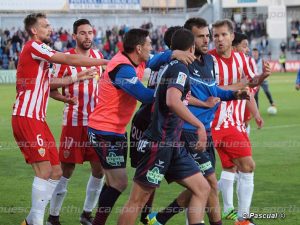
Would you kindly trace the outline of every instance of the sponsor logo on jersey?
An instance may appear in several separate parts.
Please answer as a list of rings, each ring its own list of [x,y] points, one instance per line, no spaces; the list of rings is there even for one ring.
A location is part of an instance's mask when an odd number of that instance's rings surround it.
[[[154,167],[152,170],[148,170],[147,174],[146,175],[147,179],[150,183],[157,184],[162,181],[162,180],[164,177],[164,175],[160,173],[159,169],[158,167]]]
[[[111,152],[110,152],[108,156],[106,157],[106,161],[109,165],[114,166],[121,166],[121,163],[125,162],[124,157],[125,156],[117,156],[115,153]]]

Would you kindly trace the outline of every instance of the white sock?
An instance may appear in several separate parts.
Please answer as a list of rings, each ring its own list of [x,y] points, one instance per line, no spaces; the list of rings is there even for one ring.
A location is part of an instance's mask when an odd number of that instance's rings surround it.
[[[238,199],[238,216],[239,218],[243,218],[243,214],[245,214],[249,215],[252,198],[253,193],[254,189],[254,173],[245,173],[239,172],[239,180]]]
[[[52,195],[50,202],[50,215],[55,216],[59,216],[59,213],[61,209],[63,202],[67,192],[67,186],[69,181],[70,180],[64,177],[62,175]]]
[[[91,175],[90,174],[89,180],[87,184],[86,191],[86,196],[83,209],[86,212],[92,212],[92,211],[95,207],[98,201],[99,197],[103,184],[104,177],[99,179]]]
[[[47,180],[42,179],[38,177],[34,177],[34,180],[32,186],[32,204],[30,212],[26,219],[26,221],[30,224],[39,225],[43,225],[44,216],[45,212],[45,209],[49,201],[49,197],[48,193],[49,189],[49,186],[51,186]]]
[[[187,208],[185,211],[186,225],[189,225],[188,214]]]
[[[222,193],[223,203],[224,208],[223,210],[224,212],[228,212],[230,209],[234,208],[233,203],[233,186],[235,177],[235,173],[228,172],[226,171],[222,171],[220,179],[218,183],[219,189]]]
[[[239,188],[239,183],[240,185],[239,180],[239,173],[237,173],[239,172],[235,173],[235,179],[236,185],[236,189],[237,201],[239,198],[239,194],[238,196]]]

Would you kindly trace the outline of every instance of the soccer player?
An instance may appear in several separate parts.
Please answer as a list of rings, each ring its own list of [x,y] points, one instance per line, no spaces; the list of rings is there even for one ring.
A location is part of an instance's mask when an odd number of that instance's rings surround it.
[[[263,60],[261,57],[257,48],[253,48],[252,53],[253,59],[254,59],[257,66],[257,70],[258,74],[259,75],[263,73]],[[263,90],[268,99],[269,102],[271,106],[275,106],[275,104],[273,100],[272,95],[269,89],[269,85],[268,80],[264,80],[262,84],[260,86]],[[255,98],[257,105],[258,108],[259,106],[259,101],[258,97],[260,88],[258,88],[256,93],[255,94]]]
[[[62,173],[55,141],[45,121],[46,111],[48,101],[50,85],[49,63],[69,64],[75,66],[99,66],[105,64],[107,60],[99,59],[90,59],[92,58],[76,55],[69,55],[57,52],[51,49],[46,43],[50,43],[51,27],[45,14],[40,13],[36,13],[26,16],[24,21],[25,29],[31,38],[23,47],[18,65],[17,74],[16,89],[17,93],[12,115],[12,126],[14,137],[24,156],[26,163],[31,164],[35,175],[32,186],[31,210],[26,219],[22,223],[22,225],[30,224],[39,225],[43,224],[45,209],[49,201]]]
[[[139,150],[145,152],[143,159],[138,164],[134,178],[132,190],[128,201],[125,205],[118,220],[118,225],[133,225],[140,210],[145,204],[156,187],[157,189],[165,176],[168,182],[174,181],[188,188],[192,193],[189,205],[188,215],[190,224],[199,225],[203,225],[203,218],[204,210],[210,188],[208,184],[201,174],[195,162],[185,149],[178,146],[180,139],[182,125],[183,120],[187,121],[196,127],[197,133],[199,139],[196,144],[196,150],[204,150],[206,141],[205,129],[202,123],[190,112],[186,106],[190,93],[190,85],[188,67],[180,61],[174,60],[165,67],[162,77],[155,91],[155,100],[152,120],[139,143]],[[180,29],[175,32],[172,38],[171,46],[173,50],[177,49],[194,53],[194,37],[192,33],[185,29]]]
[[[238,172],[238,219],[234,225],[245,225],[252,224],[249,218],[245,218],[245,215],[249,215],[249,212],[252,198],[254,185],[253,181],[255,164],[253,160],[251,146],[244,124],[244,112],[246,100],[232,100],[234,101],[221,102],[212,124],[212,133],[214,142],[222,163],[223,169],[219,183],[219,186],[223,194],[223,199],[233,199],[233,185],[235,174],[232,170],[236,165]],[[266,61],[264,64],[264,73],[260,76],[256,76],[251,70],[246,56],[240,52],[234,52],[232,49],[232,42],[234,38],[233,25],[230,20],[225,19],[215,22],[212,27],[213,38],[216,49],[209,52],[216,58],[216,80],[219,86],[225,87],[237,83],[244,74],[249,81],[249,86],[252,87],[259,85],[267,77],[271,74],[270,66]],[[227,213],[232,213],[231,203],[223,210]]]
[[[216,86],[215,79],[214,64],[213,57],[208,54],[208,46],[210,35],[207,22],[201,18],[191,18],[185,22],[184,28],[191,30],[195,38],[195,52],[196,60],[188,66],[191,83],[191,91],[192,97],[189,102],[189,109],[205,126],[207,137],[207,144],[206,151],[198,153],[193,147],[193,145],[198,139],[195,127],[188,123],[184,123],[181,138],[185,143],[185,146],[199,167],[203,175],[209,182],[211,189],[207,202],[209,219],[211,225],[218,225],[222,224],[219,203],[217,185],[217,179],[215,173],[215,155],[212,141],[210,125],[214,117],[220,99],[224,101],[244,97],[248,97],[246,92],[226,90],[223,90]],[[148,218],[153,225],[165,224],[171,217],[180,211],[179,209],[187,207],[188,200],[191,194],[189,191],[185,191],[167,207],[168,208],[155,215],[155,213],[149,215]]]
[[[143,153],[138,151],[138,143],[143,133],[149,125],[151,121],[151,112],[153,104],[151,103],[149,104],[142,104],[138,111],[135,114],[132,120],[131,128],[130,133],[130,153],[131,165],[134,169],[138,165],[138,161],[142,159]],[[160,79],[163,69],[165,65],[164,65],[159,68],[159,71],[151,71],[148,81],[147,88],[155,89],[157,83]],[[150,213],[152,206],[153,201],[155,192],[153,192],[152,196],[151,196],[141,212],[140,223],[143,224],[147,224],[146,216]],[[179,26],[175,26],[168,28],[164,35],[164,42],[169,49],[171,48],[171,40],[172,36],[176,30],[183,28]]]
[[[91,213],[96,204],[102,187],[103,179],[103,175],[99,159],[93,148],[89,145],[87,129],[88,118],[90,114],[94,109],[97,103],[98,90],[97,81],[98,76],[101,76],[102,71],[102,67],[93,67],[88,69],[84,67],[77,67],[55,64],[52,74],[53,77],[49,86],[57,92],[57,88],[63,87],[63,93],[68,99],[76,98],[78,103],[74,105],[66,103],[63,115],[63,126],[60,141],[59,158],[60,158],[63,174],[53,194],[50,204],[50,216],[49,214],[47,225],[60,225],[59,218],[59,214],[65,197],[67,192],[67,186],[75,168],[75,164],[81,164],[85,161],[89,161],[91,166],[91,174],[86,189],[86,196],[82,213],[80,217],[80,223],[83,225],[92,225],[92,219]],[[68,50],[66,54],[77,54],[99,59],[103,58],[102,54],[97,51],[92,49],[93,31],[92,24],[86,19],[79,19],[73,23],[73,38],[76,42],[76,47],[72,49]]]
[[[99,207],[93,222],[94,225],[104,225],[117,199],[127,186],[126,162],[127,156],[127,148],[126,127],[130,120],[133,114],[138,100],[144,103],[150,103],[154,100],[153,96],[154,90],[145,88],[141,82],[146,64],[152,69],[156,69],[170,60],[173,54],[170,50],[166,52],[158,60],[155,56],[148,62],[150,51],[152,50],[151,41],[148,31],[140,29],[132,29],[124,35],[124,52],[118,52],[112,59],[108,65],[105,72],[99,81],[99,101],[95,109],[89,117],[88,128],[89,137],[98,155],[106,177],[106,182],[100,194],[99,201]]]
[[[262,129],[264,122],[262,118],[258,109],[258,105],[257,105],[254,97],[257,92],[259,87],[255,87],[250,89],[251,94],[250,96],[250,100],[246,102],[246,105],[244,117],[244,122],[248,135],[250,134],[250,126],[251,114],[253,117],[257,125],[258,129]],[[262,74],[262,73],[258,74],[257,66],[255,60],[249,55],[250,51],[248,42],[247,35],[238,32],[234,32],[234,39],[232,43],[233,49],[234,51],[244,53],[247,58],[249,65],[250,69],[254,74],[258,76]],[[267,81],[265,79],[262,83],[262,84]]]

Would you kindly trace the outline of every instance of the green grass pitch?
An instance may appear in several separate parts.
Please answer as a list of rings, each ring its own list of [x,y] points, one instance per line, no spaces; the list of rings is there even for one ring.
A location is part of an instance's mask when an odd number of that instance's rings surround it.
[[[263,213],[269,212],[273,213],[280,212],[286,213],[284,219],[255,220],[260,225],[276,224],[285,225],[293,225],[300,224],[300,103],[300,93],[294,89],[295,74],[291,73],[284,74],[276,73],[269,79],[272,94],[278,109],[278,114],[270,117],[267,112],[268,103],[262,90],[260,94],[260,110],[265,122],[265,127],[261,130],[257,130],[254,123],[251,123],[251,133],[250,137],[253,145],[253,155],[256,162],[255,181],[255,188],[252,207],[252,211]],[[31,194],[31,186],[33,178],[33,172],[30,166],[25,164],[22,154],[16,145],[12,134],[11,121],[12,106],[15,99],[15,85],[0,85],[0,92],[0,194],[0,225],[17,225],[25,218],[30,208]],[[79,224],[79,218],[83,205],[86,185],[89,175],[89,164],[78,165],[68,187],[68,193],[64,203],[61,218],[62,224],[70,225]],[[60,135],[63,103],[51,100],[48,109],[47,121],[57,141]],[[182,189],[179,185],[175,184],[168,185],[164,182],[158,192],[153,206],[157,209],[164,207],[172,201]],[[134,170],[128,167],[129,181],[129,186],[119,199],[106,224],[115,225],[118,217],[118,211],[127,199],[130,191]],[[174,217],[169,223],[173,225],[185,225],[183,213]],[[217,174],[220,175],[220,162],[217,160]],[[233,221],[223,221],[225,225],[233,224]]]

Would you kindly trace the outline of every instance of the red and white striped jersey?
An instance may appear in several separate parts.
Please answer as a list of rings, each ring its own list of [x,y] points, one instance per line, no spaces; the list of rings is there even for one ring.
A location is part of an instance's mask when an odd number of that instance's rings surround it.
[[[72,105],[66,103],[64,108],[63,115],[63,126],[88,126],[88,118],[90,114],[94,109],[98,101],[98,82],[96,78],[92,79],[76,82],[68,86],[62,88],[62,95],[69,95],[71,98],[76,96],[78,100],[78,104]],[[77,67],[65,65],[55,64],[52,73],[52,77],[61,78],[67,76],[75,76],[81,71],[94,67]],[[100,59],[104,56],[96,50],[90,49],[90,57]],[[75,49],[71,49],[65,53],[68,54],[76,54]],[[100,70],[98,72],[101,77],[102,71],[101,65],[97,68]]]
[[[43,121],[45,120],[50,88],[49,59],[56,53],[49,46],[41,42],[31,40],[26,43],[23,48],[21,52],[19,61],[17,69],[16,86],[17,95],[15,103],[13,107],[13,115],[27,117],[32,118]]]
[[[261,75],[258,73],[258,69],[254,58],[250,56],[248,57],[250,69],[254,72],[255,75]]]
[[[232,51],[230,58],[224,58],[218,55],[215,49],[209,52],[214,58],[215,64],[216,82],[218,86],[225,86],[237,83],[244,75],[248,80],[252,79],[255,75],[252,71],[249,66],[249,62],[247,58],[244,53],[236,52]],[[237,127],[238,131],[245,132],[244,121],[244,115],[246,103],[246,100],[233,100],[231,101],[222,101],[217,111],[214,119],[212,124],[212,128],[218,130],[224,128]]]

